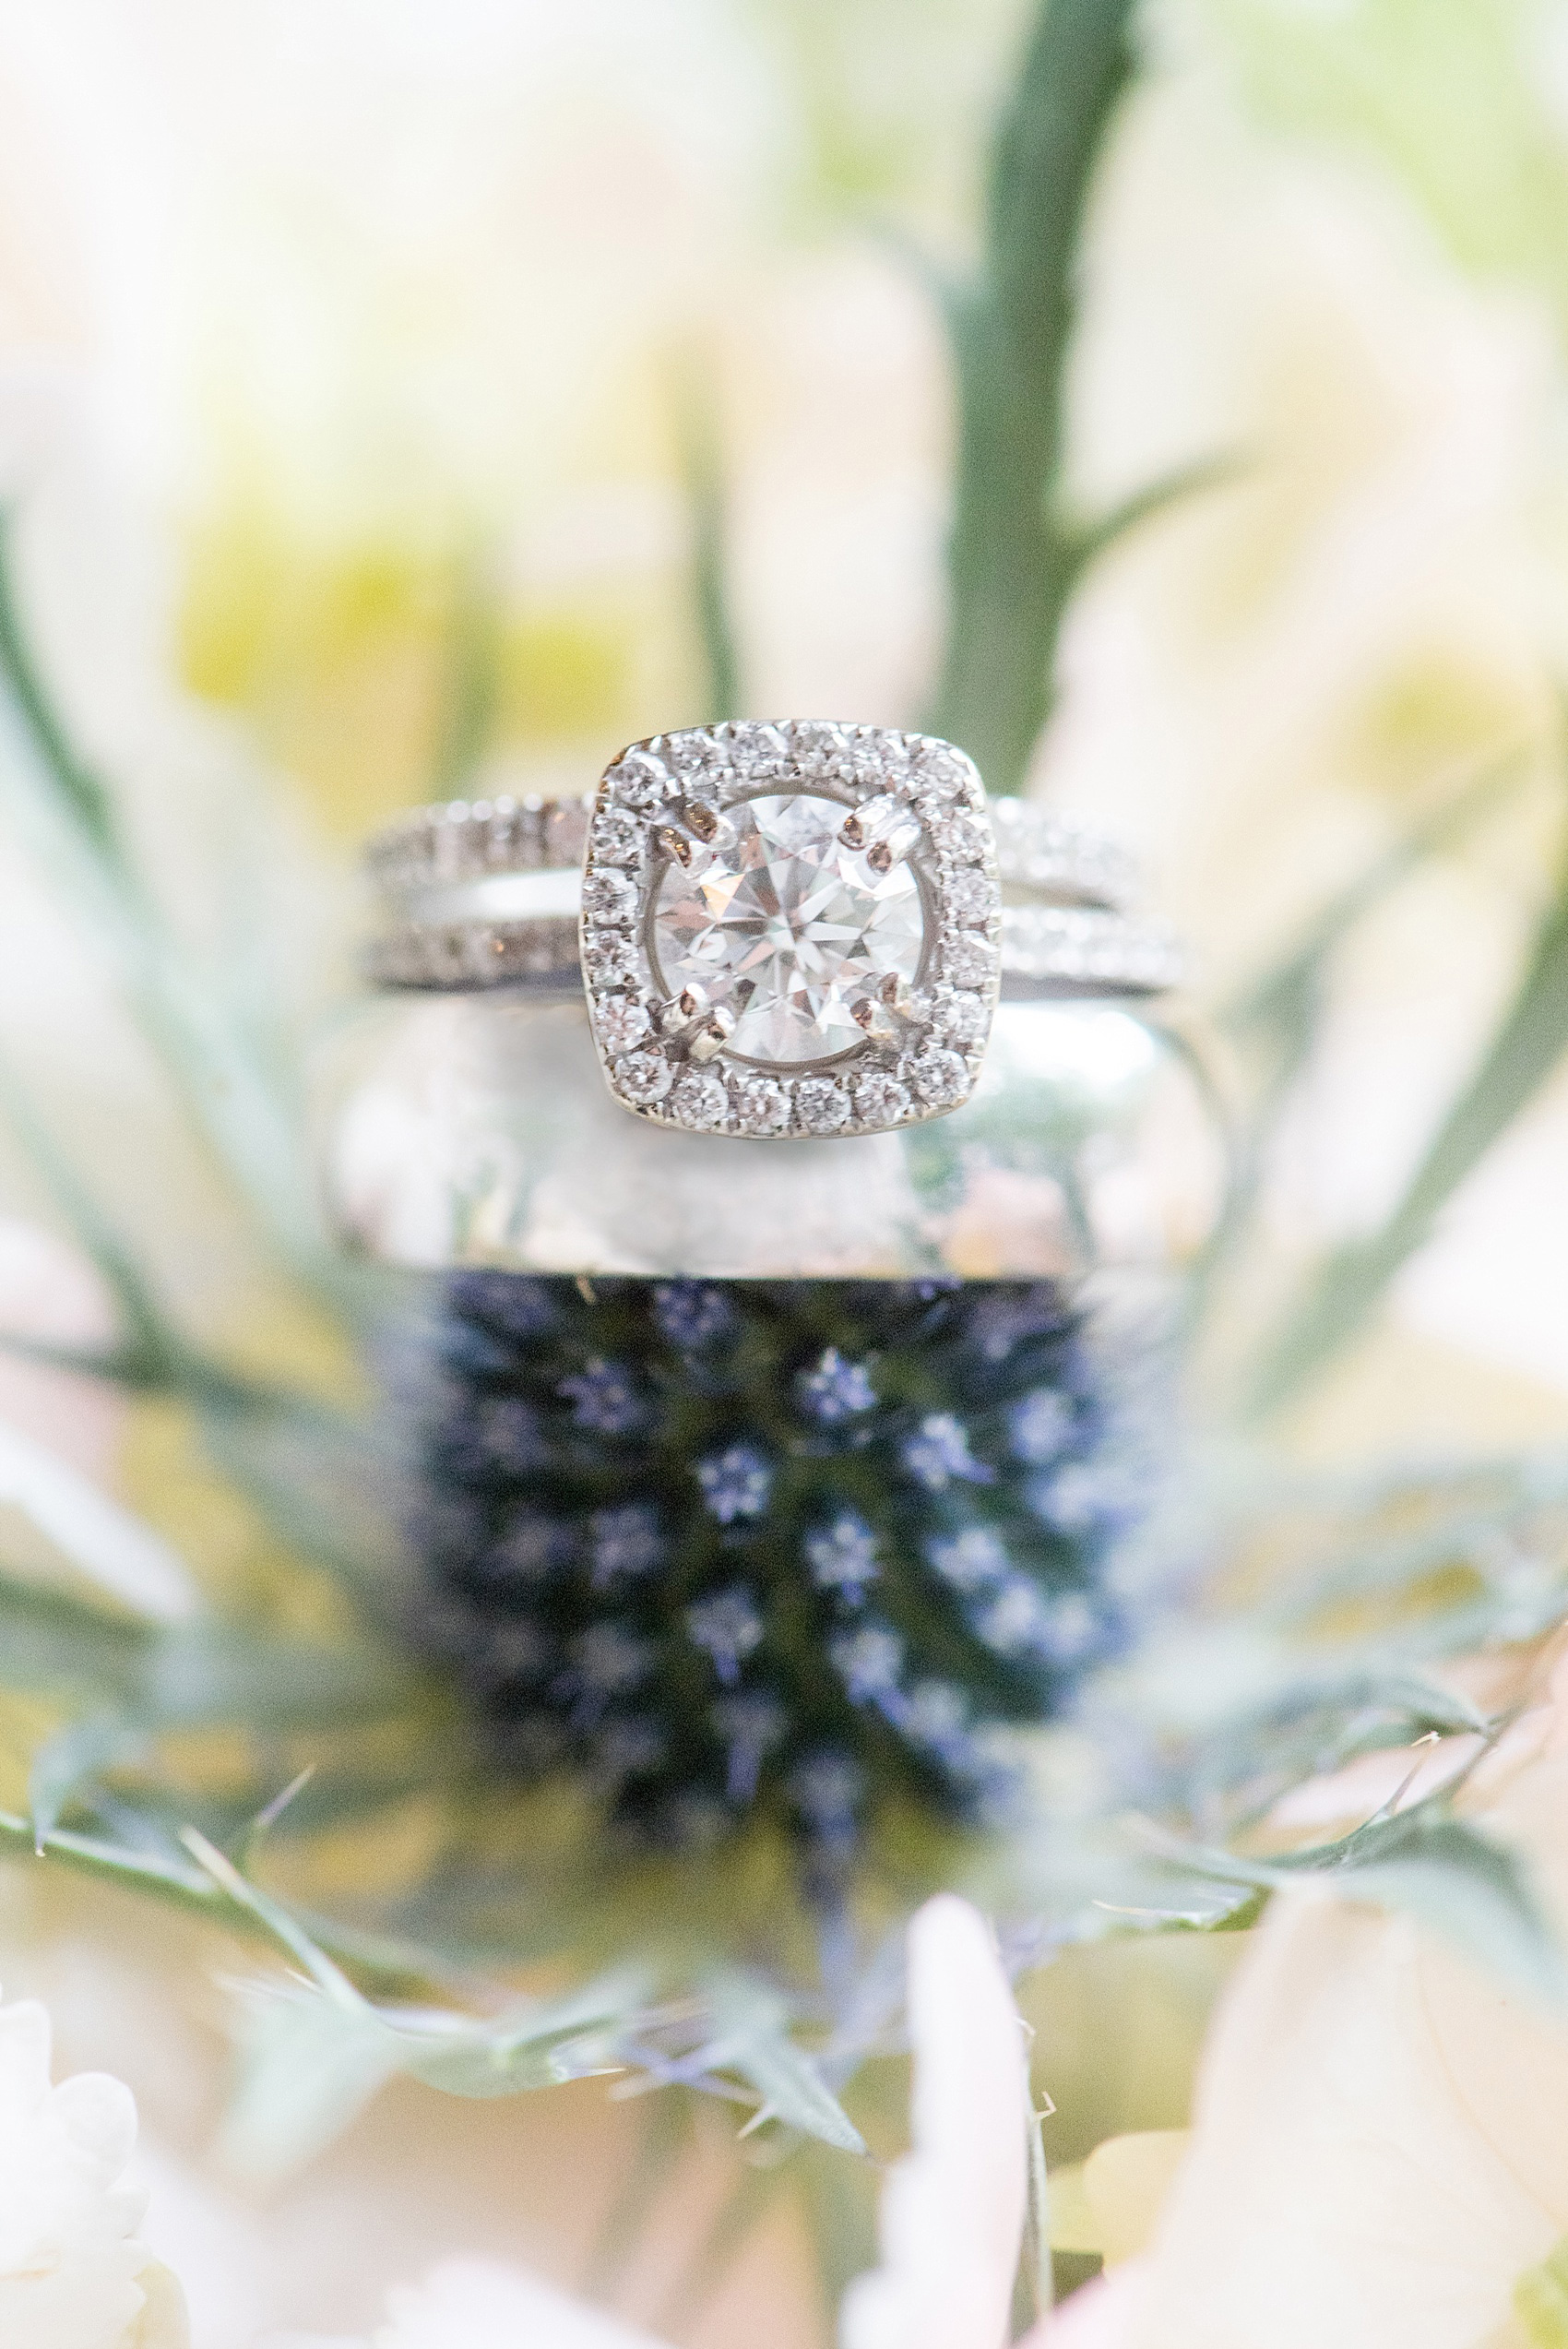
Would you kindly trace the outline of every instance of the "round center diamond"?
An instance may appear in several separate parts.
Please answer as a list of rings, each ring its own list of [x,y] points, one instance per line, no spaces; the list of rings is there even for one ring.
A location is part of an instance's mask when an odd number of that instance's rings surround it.
[[[695,853],[688,866],[671,864],[659,888],[651,922],[650,953],[667,994],[695,984],[735,1018],[727,1049],[747,1059],[794,1066],[832,1057],[864,1041],[851,1008],[891,973],[915,981],[925,944],[925,909],[916,876],[904,862],[881,874],[836,837],[849,811],[842,804],[811,793],[768,794],[738,804],[726,812],[729,835]]]

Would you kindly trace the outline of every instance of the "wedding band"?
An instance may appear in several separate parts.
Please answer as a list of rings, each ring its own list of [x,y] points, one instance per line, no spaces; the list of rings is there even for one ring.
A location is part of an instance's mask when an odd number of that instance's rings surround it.
[[[1134,911],[1135,870],[1116,845],[1017,800],[988,805],[972,763],[952,745],[921,734],[813,721],[742,721],[653,737],[619,754],[591,797],[456,803],[413,811],[371,842],[365,862],[388,919],[367,954],[367,975],[384,988],[585,993],[608,1087],[626,1109],[661,1124],[777,1138],[873,1132],[948,1114],[973,1090],[998,996],[1150,995],[1180,983],[1182,959],[1170,933]]]

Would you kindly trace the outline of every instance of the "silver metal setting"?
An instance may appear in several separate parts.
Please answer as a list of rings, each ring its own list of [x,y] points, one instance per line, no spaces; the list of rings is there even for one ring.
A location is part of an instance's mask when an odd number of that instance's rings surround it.
[[[1134,864],[1117,845],[1017,800],[987,805],[972,763],[952,745],[921,734],[819,721],[740,721],[652,737],[619,754],[592,796],[461,802],[411,812],[371,842],[366,865],[387,918],[366,956],[367,975],[381,987],[463,991],[503,987],[556,996],[586,994],[596,1047],[612,1093],[633,1114],[662,1126],[740,1136],[802,1139],[880,1132],[950,1114],[973,1091],[998,996],[1156,995],[1180,984],[1184,958],[1170,933],[1136,912]],[[726,890],[749,891],[752,915],[778,875],[798,892],[768,944],[769,921],[728,922]],[[799,858],[820,873],[831,902],[799,904]],[[717,909],[710,922],[698,903],[707,876]],[[803,912],[814,948],[801,948],[795,917]]]
[[[805,1139],[880,1132],[947,1114],[968,1099],[982,1059],[1000,981],[1001,882],[980,778],[965,755],[931,737],[861,726],[745,721],[653,737],[623,752],[603,776],[589,825],[582,891],[581,952],[595,1043],[610,1091],[627,1110],[654,1123],[739,1136]],[[806,899],[769,919],[780,875]]]

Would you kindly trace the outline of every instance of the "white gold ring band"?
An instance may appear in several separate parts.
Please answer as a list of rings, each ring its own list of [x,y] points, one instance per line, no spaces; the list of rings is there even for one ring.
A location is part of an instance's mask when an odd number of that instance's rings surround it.
[[[1180,984],[1182,956],[1170,933],[1135,910],[1135,870],[1116,845],[1020,801],[987,802],[971,763],[951,745],[922,735],[810,721],[740,721],[648,739],[618,756],[592,797],[460,802],[413,811],[372,841],[365,859],[385,918],[366,957],[367,974],[382,988],[586,995],[605,1079],[624,1107],[653,1121],[773,1136],[875,1131],[946,1113],[968,1098],[999,996],[1150,996]]]

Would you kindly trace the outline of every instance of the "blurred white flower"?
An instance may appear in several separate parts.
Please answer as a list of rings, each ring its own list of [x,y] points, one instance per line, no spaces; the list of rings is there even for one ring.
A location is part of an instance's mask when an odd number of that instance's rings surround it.
[[[108,2075],[81,2074],[53,2087],[50,2076],[51,2034],[48,2015],[39,2003],[24,2001],[0,2007],[0,2338],[8,2349],[183,2349],[188,2338],[180,2287],[135,2236],[146,2198],[120,2184],[136,2142],[136,2108],[128,2089]]]
[[[1025,2078],[1018,2019],[987,1926],[968,1902],[942,1895],[918,1912],[909,1934],[909,2027],[916,2058],[911,2116],[913,2150],[892,2172],[884,2189],[880,2223],[883,2265],[850,2286],[842,2313],[842,2349],[996,2349],[1005,2333],[1023,2224],[1026,2189]]]
[[[1277,1901],[1221,2007],[1203,2064],[1192,2137],[1146,2251],[1114,2279],[1120,2349],[1492,2349],[1555,2335],[1515,2331],[1515,2293],[1568,2235],[1568,2023],[1467,1964],[1404,1919],[1305,1890]],[[1481,1826],[1524,1855],[1558,1926],[1568,1923],[1568,1666],[1559,1666],[1550,1702],[1519,1723],[1459,1798]]]

